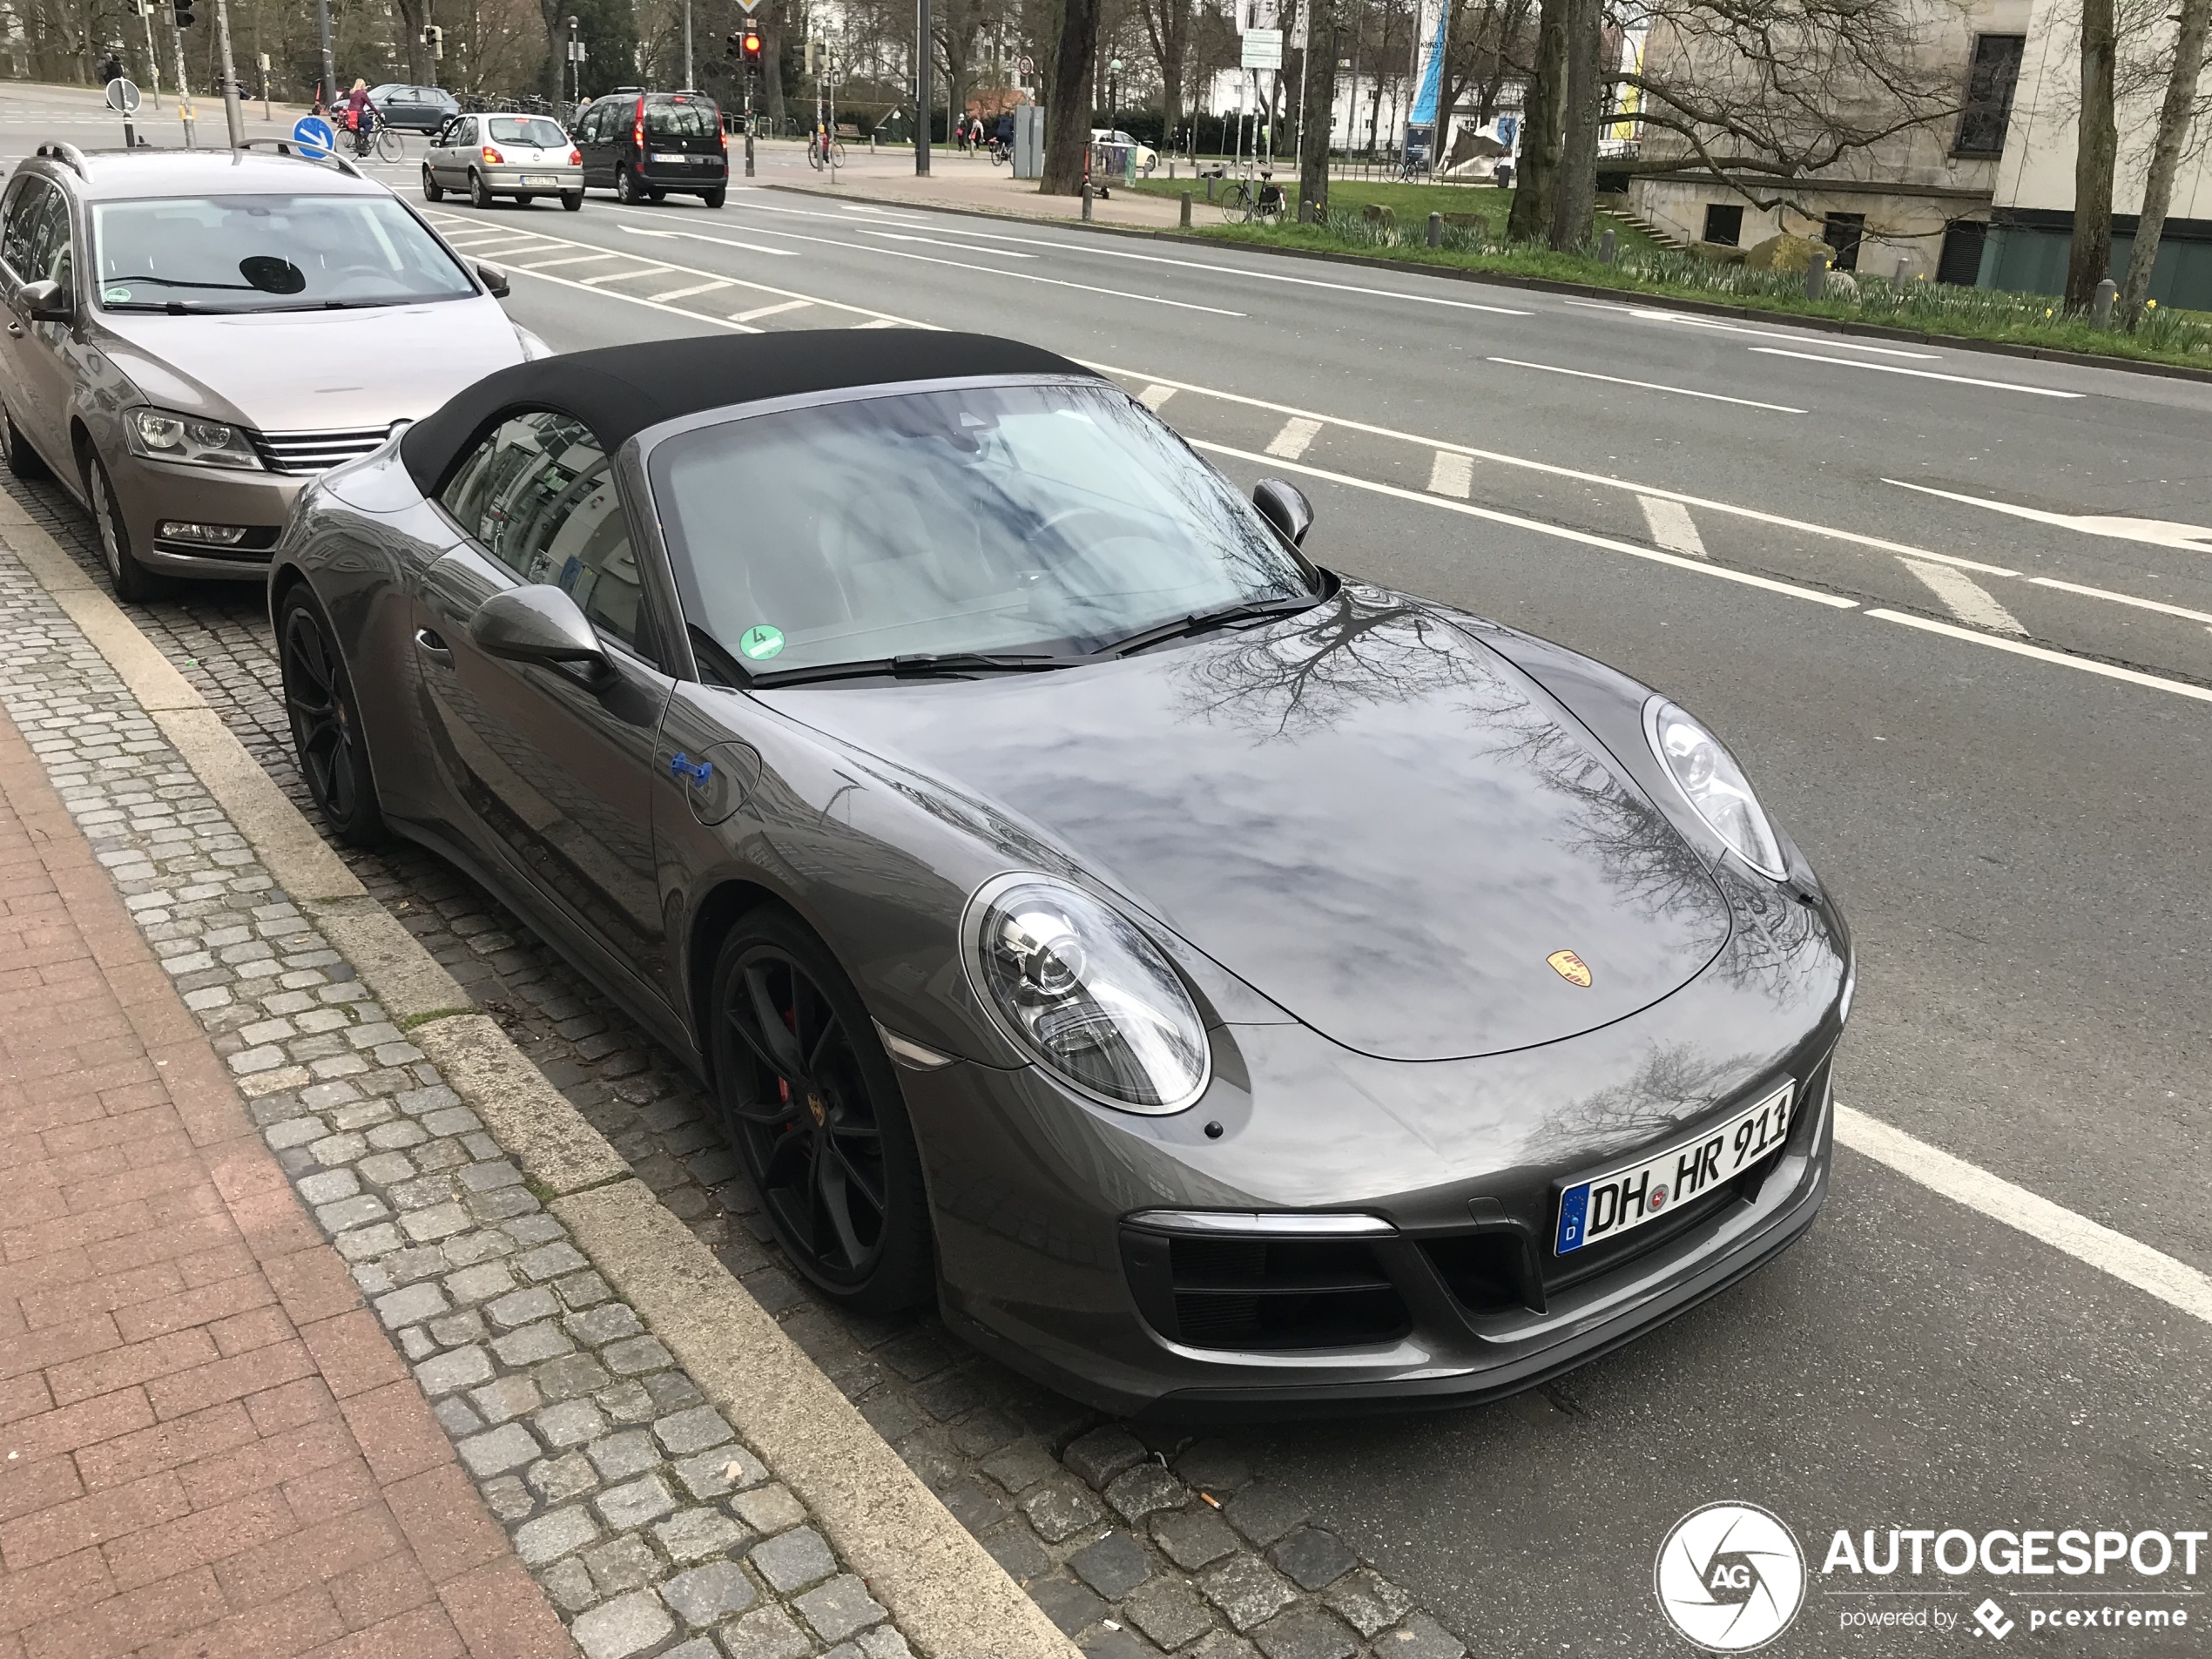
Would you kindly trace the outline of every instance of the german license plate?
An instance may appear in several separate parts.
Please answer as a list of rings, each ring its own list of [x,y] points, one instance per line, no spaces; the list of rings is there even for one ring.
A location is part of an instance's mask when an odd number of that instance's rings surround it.
[[[653,152],[651,158],[655,163],[680,165],[688,163],[693,158],[686,153],[669,152]]]
[[[561,182],[557,175],[535,174],[523,174],[522,182],[526,185],[556,188]]]
[[[1555,1253],[1561,1256],[1617,1237],[1658,1217],[1662,1212],[1715,1189],[1774,1150],[1786,1136],[1792,1117],[1795,1083],[1791,1083],[1705,1134],[1633,1164],[1570,1185],[1561,1195],[1555,1232]]]

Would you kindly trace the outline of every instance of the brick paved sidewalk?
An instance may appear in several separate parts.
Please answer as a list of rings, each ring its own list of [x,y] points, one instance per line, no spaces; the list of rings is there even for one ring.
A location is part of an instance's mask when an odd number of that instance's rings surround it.
[[[558,1618],[491,1518],[415,1383],[248,1119],[222,1063],[134,927],[111,880],[13,725],[0,712],[0,1659],[115,1659],[138,1653],[186,1659],[260,1659],[300,1654],[523,1659],[575,1652]]]

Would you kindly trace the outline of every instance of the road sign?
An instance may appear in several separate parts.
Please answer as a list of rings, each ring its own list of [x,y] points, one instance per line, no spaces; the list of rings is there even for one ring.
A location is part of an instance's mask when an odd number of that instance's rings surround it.
[[[1283,63],[1283,32],[1278,29],[1253,29],[1246,31],[1242,37],[1241,67],[1245,70],[1280,70]]]
[[[293,128],[292,138],[303,152],[312,158],[319,158],[334,152],[336,142],[335,131],[328,121],[311,115],[300,118]]]
[[[759,0],[738,0],[738,3],[749,17],[759,3]]]
[[[129,78],[118,78],[107,83],[105,90],[105,101],[108,107],[127,116],[137,111],[141,101],[139,90]]]

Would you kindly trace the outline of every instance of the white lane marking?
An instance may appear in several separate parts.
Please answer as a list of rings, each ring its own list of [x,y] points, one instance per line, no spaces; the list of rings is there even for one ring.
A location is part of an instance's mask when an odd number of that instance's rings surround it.
[[[1152,383],[1145,387],[1137,395],[1139,401],[1155,415],[1176,395],[1174,388]]]
[[[1428,492],[1465,500],[1471,496],[1473,461],[1467,455],[1450,451],[1440,450],[1433,455],[1430,478],[1426,487]]]
[[[863,226],[860,233],[891,240],[943,247],[974,253],[987,253],[997,258],[1035,259],[1036,255],[1004,249],[984,248],[970,243],[951,241],[938,238]]]
[[[1805,333],[1761,328],[1662,310],[1629,307],[1629,314],[1638,320],[1661,321],[1716,332],[1810,343]],[[1916,360],[1939,361],[1941,354],[1872,345],[1823,337],[1817,341],[1825,348],[1854,351]]]
[[[2038,577],[2028,578],[2032,584],[2047,587],[2206,624],[2212,624],[2212,614],[2167,603],[2053,578]]]
[[[1190,439],[1195,448],[1267,467],[1285,469],[1347,487],[1409,501],[1528,531],[1678,568],[1840,610],[1858,610],[1858,601],[1729,568],[1490,509],[1441,499],[1438,496],[1204,441]]]
[[[1883,482],[1905,489],[2028,520],[2091,534],[2197,551],[2212,552],[2212,527],[2127,516],[2071,515],[2044,510],[1992,499],[1957,493],[1886,477]]]
[[[559,266],[600,261],[617,259],[627,260],[634,257],[629,254],[608,252],[568,256],[558,259],[536,261],[528,265],[517,265],[511,268],[536,271]]]
[[[1976,627],[2023,636],[2028,631],[1999,600],[1966,574],[1949,567],[1905,557],[1900,562],[1961,621]]]
[[[2203,1322],[2212,1323],[2212,1278],[2161,1251],[2066,1208],[1839,1102],[1835,1108],[1835,1136],[1838,1143],[1964,1206],[2049,1246]]]
[[[1501,315],[1527,316],[1537,314],[1529,310],[1291,275],[1281,273],[1224,266],[1199,260],[1137,252],[1103,245],[1069,244],[1031,237],[962,230],[956,233],[978,241],[991,241],[1173,266],[1253,280],[1261,280]],[[747,200],[742,205],[751,210],[796,217],[838,219],[840,216]],[[924,223],[919,219],[906,219],[905,223]],[[797,234],[771,231],[766,233]]]
[[[584,282],[523,267],[516,273],[541,281],[564,287],[604,298],[657,309],[671,315],[741,333],[759,334],[767,331],[729,319],[720,318],[661,303],[647,296],[626,293],[612,289],[587,286]]]
[[[699,239],[724,240],[724,245],[751,252],[778,257],[799,257],[793,250],[757,245],[724,239]],[[624,224],[620,224],[617,228],[634,235],[659,239],[676,238],[688,233],[676,231],[653,229]]]
[[[655,300],[665,303],[732,286],[727,279],[716,279],[711,280],[657,293],[651,296]]]
[[[1157,296],[1113,289],[1019,271],[1001,270],[993,273],[995,278],[1037,283],[1130,300],[1232,318],[1244,318],[1244,313]],[[974,267],[969,262],[938,258],[906,250],[772,229],[769,233],[804,241],[950,267],[972,273]],[[785,250],[759,250],[753,245],[694,232],[672,230],[646,230],[625,224],[619,227],[634,234],[685,239],[754,251],[788,252]]]
[[[759,307],[732,314],[730,320],[738,322],[748,322],[765,317],[809,307],[813,301],[804,300],[795,300]]]
[[[1622,304],[1568,298],[1562,301],[1563,305],[1581,308],[1596,309],[1635,315],[1635,307]]]
[[[1677,501],[1643,495],[1637,499],[1656,544],[1669,550],[1698,558],[1710,557],[1688,509]]]
[[[1683,387],[1650,382],[1532,361],[1493,356],[1487,359],[1491,362],[1654,391],[1729,403],[1774,412],[1803,415],[1805,409],[1725,395]]]
[[[632,268],[583,279],[583,285],[588,287],[673,273],[677,267],[657,264],[641,264]]]
[[[894,327],[901,326],[895,321],[887,318],[878,318],[855,326],[862,329],[873,329]]]
[[[1323,428],[1323,422],[1307,418],[1293,417],[1287,421],[1266,447],[1267,455],[1281,459],[1296,461],[1300,458]]]
[[[1753,353],[1959,384],[2060,399],[2080,399],[2087,394],[1909,368],[1899,365],[1867,362],[1771,347],[1754,347],[1747,348]]]
[[[1919,617],[1881,608],[1869,608],[1865,615],[2021,656],[2211,704],[2212,689],[2160,677]]]
[[[1324,415],[1309,410],[1095,361],[1085,361],[1083,366],[1116,377],[1139,381],[1150,381],[1215,399],[1289,415],[1305,415],[1351,430],[1460,453],[1479,459],[1591,484],[1677,501],[1689,507],[1709,509],[1777,527],[1884,551],[1930,560],[1995,576],[2016,577],[2021,573],[2010,569],[1678,491],[1344,418]]]
[[[510,258],[520,253],[543,248],[546,246],[535,237],[522,239],[496,239],[488,243],[471,243],[465,246],[457,246],[455,250],[472,259],[482,257]]]

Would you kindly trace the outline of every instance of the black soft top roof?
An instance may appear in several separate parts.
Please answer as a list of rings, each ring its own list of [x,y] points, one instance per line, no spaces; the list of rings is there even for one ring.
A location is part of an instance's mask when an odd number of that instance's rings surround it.
[[[420,489],[431,494],[489,426],[522,410],[554,409],[573,415],[590,428],[610,454],[638,431],[686,415],[821,391],[975,375],[1056,374],[1096,377],[1091,371],[1043,349],[993,336],[919,330],[842,329],[670,340],[606,347],[546,358],[496,371],[467,388],[409,428],[401,439],[401,456]]]

